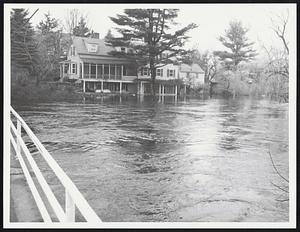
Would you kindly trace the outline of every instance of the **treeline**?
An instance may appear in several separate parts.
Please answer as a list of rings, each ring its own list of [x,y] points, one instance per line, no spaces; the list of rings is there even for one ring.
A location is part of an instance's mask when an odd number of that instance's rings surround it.
[[[277,17],[277,21],[271,19],[273,31],[282,42],[282,49],[271,47],[261,44],[262,49],[267,55],[267,60],[258,63],[254,60],[259,53],[253,48],[254,42],[249,41],[246,33],[250,30],[243,26],[241,21],[234,21],[230,22],[229,27],[221,37],[217,38],[227,50],[221,51],[211,51],[201,52],[196,48],[191,50],[185,58],[186,63],[198,63],[205,72],[205,86],[199,86],[199,91],[205,90],[210,91],[210,94],[223,94],[235,96],[240,95],[266,96],[284,102],[288,102],[289,61],[288,57],[289,53],[289,49],[285,34],[288,21],[288,13]]]
[[[79,13],[78,10],[71,10],[68,15],[64,24],[50,15],[50,13],[46,13],[43,20],[39,22],[36,28],[33,27],[30,20],[36,12],[31,15],[30,16],[28,11],[21,8],[11,10],[11,77],[12,85],[25,85],[35,83],[35,85],[39,85],[40,81],[55,81],[59,79],[59,62],[65,59],[71,40],[71,35],[88,37],[93,31],[87,25],[87,17]]]
[[[35,28],[32,25],[31,21],[38,9],[33,14],[29,14],[28,10],[20,8],[16,8],[11,10],[11,91],[12,103],[24,102],[37,100],[66,99],[70,98],[75,99],[79,97],[76,94],[76,87],[67,85],[58,86],[49,84],[49,82],[58,81],[60,77],[59,62],[66,59],[71,40],[71,35],[87,37],[94,33],[92,29],[87,26],[87,16],[85,16],[76,9],[70,10],[66,16],[65,21],[63,22],[51,16],[50,13],[46,13],[42,19]]]
[[[198,63],[205,73],[205,85],[194,89],[195,92],[206,90],[212,94],[225,94],[234,96],[243,95],[267,96],[287,102],[288,98],[289,63],[288,57],[289,53],[288,43],[286,39],[286,29],[288,21],[288,13],[277,17],[277,20],[272,19],[272,28],[275,34],[282,42],[282,49],[261,45],[264,51],[267,55],[267,60],[260,63],[254,61],[258,54],[253,48],[254,42],[249,41],[247,34],[249,29],[243,26],[242,21],[231,21],[225,33],[218,38],[224,47],[224,51],[211,51],[201,52],[196,48],[184,53],[183,60],[186,63]],[[43,20],[34,28],[31,23],[31,19],[36,12],[30,15],[27,10],[18,8],[11,11],[11,73],[12,95],[17,96],[19,91],[23,91],[28,86],[28,94],[32,89],[32,84],[37,86],[44,81],[57,81],[59,78],[59,62],[66,59],[68,48],[71,42],[71,35],[88,37],[95,32],[88,26],[88,18],[77,10],[73,9],[68,12],[63,23],[51,16],[50,13],[45,14]],[[180,30],[182,36],[175,37],[165,33],[156,36],[160,39],[165,37],[172,42],[167,44],[183,44],[181,37],[185,40],[188,37],[184,35],[190,28]],[[108,41],[120,44],[125,41],[115,40],[110,30],[109,30],[105,38]],[[158,44],[155,48],[156,53],[160,53],[163,48]],[[157,25],[161,25],[161,17],[158,13],[157,21]],[[171,12],[171,18],[177,17],[176,12]],[[114,20],[122,25],[123,18],[117,20],[117,18]],[[147,30],[142,35],[148,38]],[[151,57],[142,51],[142,56]],[[177,55],[177,50],[181,52],[180,48],[172,52]],[[126,10],[128,14],[135,10]],[[155,25],[155,17],[153,16],[153,25]],[[144,45],[152,48],[153,44],[148,45]],[[152,31],[151,36],[155,36]],[[191,78],[190,83],[194,82]],[[140,33],[136,36],[141,36]]]

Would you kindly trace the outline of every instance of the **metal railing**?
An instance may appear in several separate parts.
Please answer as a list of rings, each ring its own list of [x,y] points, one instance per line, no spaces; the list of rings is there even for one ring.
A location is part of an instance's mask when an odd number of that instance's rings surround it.
[[[52,218],[51,218],[43,200],[36,187],[22,154],[23,153],[27,159],[27,162],[32,170],[52,209],[56,216],[60,222],[75,222],[75,208],[76,206],[87,222],[101,222],[101,220],[90,206],[86,200],[79,191],[72,181],[61,168],[41,143],[25,122],[11,106],[11,114],[16,118],[17,124],[16,128],[11,118],[10,123],[11,129],[10,139],[13,146],[30,189],[44,222],[52,222]],[[22,128],[33,142],[42,156],[65,188],[65,211],[58,201],[45,179],[22,138],[21,132]]]

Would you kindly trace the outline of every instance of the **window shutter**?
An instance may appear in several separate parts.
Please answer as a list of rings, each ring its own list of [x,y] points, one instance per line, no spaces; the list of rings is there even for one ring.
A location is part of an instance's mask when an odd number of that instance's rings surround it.
[[[167,72],[167,76],[168,78],[170,74],[169,70],[170,71],[168,68]]]
[[[163,69],[161,69],[161,76],[163,76]]]

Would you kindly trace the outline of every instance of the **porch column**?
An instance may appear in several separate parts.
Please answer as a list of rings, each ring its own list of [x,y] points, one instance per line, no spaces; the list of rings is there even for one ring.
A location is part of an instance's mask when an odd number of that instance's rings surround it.
[[[104,79],[104,64],[102,64],[102,79]]]
[[[161,84],[159,84],[159,97],[161,94]]]
[[[175,94],[177,97],[177,85],[175,85]]]
[[[120,95],[122,92],[122,82],[120,82]]]
[[[121,65],[121,80],[123,76],[123,65]]]
[[[165,87],[166,86],[162,85],[162,95],[166,94],[165,93]]]
[[[103,79],[101,82],[101,91],[103,91]]]
[[[117,78],[117,65],[115,65],[115,76],[114,77],[116,81]]]
[[[98,64],[96,64],[96,80],[98,78],[97,74],[98,72],[97,68],[98,70]]]
[[[84,63],[82,63],[82,77],[84,80]]]
[[[96,82],[92,82],[94,83],[94,90],[96,90]]]
[[[89,80],[91,77],[91,63],[89,63]]]
[[[141,80],[140,85],[140,94],[143,95],[144,93],[143,84]]]
[[[85,81],[83,79],[83,91],[85,94],[86,90]]]
[[[184,84],[184,95],[186,95],[186,84]]]
[[[62,76],[61,70],[62,72],[61,63],[59,67],[60,69],[60,79]]]
[[[109,66],[109,78],[107,79],[110,79],[110,63]]]
[[[65,69],[65,63],[63,63],[63,69],[62,67],[63,71],[62,77],[64,77]]]

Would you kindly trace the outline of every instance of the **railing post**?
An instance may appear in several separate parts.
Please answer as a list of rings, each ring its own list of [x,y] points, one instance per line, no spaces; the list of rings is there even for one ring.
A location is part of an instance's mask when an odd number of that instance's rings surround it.
[[[74,202],[67,189],[65,190],[66,200],[65,198],[66,202],[66,222],[75,222],[75,206]]]
[[[17,136],[18,134],[17,139],[17,150],[16,152],[20,154],[21,152],[21,147],[20,143],[21,135],[21,126],[22,128],[21,123],[17,118]]]

